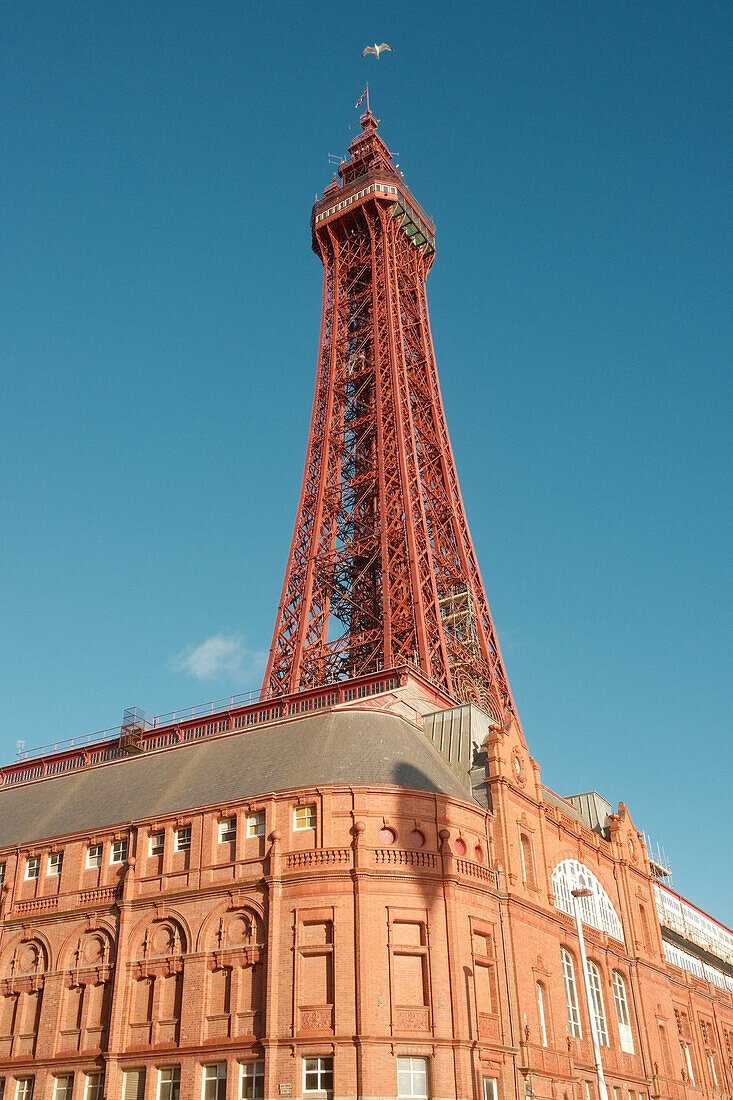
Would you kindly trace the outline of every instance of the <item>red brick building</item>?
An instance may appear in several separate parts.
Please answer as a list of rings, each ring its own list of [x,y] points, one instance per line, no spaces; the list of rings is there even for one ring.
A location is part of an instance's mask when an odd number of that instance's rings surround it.
[[[548,791],[517,727],[498,729],[475,705],[447,706],[420,676],[404,670],[386,679],[336,686],[328,698],[305,694],[277,705],[253,703],[143,732],[140,754],[124,755],[118,742],[104,742],[80,759],[71,752],[5,768],[0,790],[3,886],[0,950],[0,1068],[5,1098],[163,1098],[182,1097],[352,1097],[513,1098],[525,1096],[595,1100],[596,1086],[574,924],[567,912],[567,884],[580,869],[596,889],[583,919],[590,968],[599,985],[595,1010],[609,1095],[615,1100],[730,1095],[733,1033],[733,937],[719,926],[690,922],[695,912],[666,889],[660,927],[653,865],[625,806],[610,814],[597,795],[566,800]],[[665,937],[678,955],[676,965],[665,958]]]
[[[314,212],[313,232],[327,269],[318,385],[342,416],[314,416],[300,514],[262,699],[243,698],[151,722],[133,711],[117,733],[25,758],[0,770],[0,1100],[385,1100],[601,1100],[589,1029],[594,1021],[609,1100],[693,1100],[733,1095],[733,934],[667,888],[624,804],[616,812],[595,792],[564,798],[543,787],[514,710],[460,502],[434,371],[423,284],[435,249],[432,225],[408,193],[367,111],[348,160]],[[306,543],[316,513],[344,536],[320,574]],[[317,461],[330,439],[336,459],[322,471],[347,470],[352,513],[345,518]],[[398,442],[395,461],[369,466],[391,424]],[[572,896],[578,890],[589,967],[583,973]],[[341,609],[346,641],[325,637],[336,607]],[[409,456],[402,453],[405,431],[417,433]],[[369,673],[354,675],[357,659],[372,661]],[[340,661],[349,674],[323,678]],[[342,457],[368,441],[351,465]]]

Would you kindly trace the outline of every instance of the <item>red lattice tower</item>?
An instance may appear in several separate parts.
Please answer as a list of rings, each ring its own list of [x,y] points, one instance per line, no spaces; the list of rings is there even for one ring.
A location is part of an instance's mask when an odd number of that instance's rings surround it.
[[[323,306],[315,397],[299,509],[262,694],[266,698],[403,665],[413,665],[452,699],[475,701],[501,721],[515,710],[465,516],[439,388],[426,301],[426,278],[434,256],[434,226],[410,194],[377,130],[377,121],[369,110],[361,118],[362,131],[349,145],[350,156],[312,210],[313,248],[324,264]]]

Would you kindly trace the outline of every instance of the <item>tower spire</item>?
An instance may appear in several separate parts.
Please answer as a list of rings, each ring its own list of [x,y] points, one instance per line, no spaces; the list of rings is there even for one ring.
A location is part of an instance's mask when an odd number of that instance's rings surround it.
[[[412,665],[455,701],[474,701],[503,723],[515,710],[465,515],[441,399],[427,308],[426,278],[435,254],[435,227],[404,184],[368,105],[346,160],[312,212],[313,248],[324,264],[322,317],[315,395],[300,503],[261,697],[265,698],[402,665]]]

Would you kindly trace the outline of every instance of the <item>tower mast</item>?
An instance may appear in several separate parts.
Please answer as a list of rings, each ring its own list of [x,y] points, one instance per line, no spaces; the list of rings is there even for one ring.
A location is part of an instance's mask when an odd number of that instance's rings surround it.
[[[361,117],[361,132],[349,145],[349,156],[312,210],[312,244],[324,267],[323,302],[315,396],[300,501],[262,693],[263,699],[406,664],[414,667],[452,699],[477,702],[500,722],[516,713],[465,515],[440,393],[427,307],[426,278],[435,254],[435,229],[406,186],[380,134],[367,100],[367,110]]]

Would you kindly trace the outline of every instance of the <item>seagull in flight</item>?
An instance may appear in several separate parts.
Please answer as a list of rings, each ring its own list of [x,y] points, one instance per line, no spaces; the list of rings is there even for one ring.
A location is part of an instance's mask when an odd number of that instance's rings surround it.
[[[379,61],[380,52],[387,51],[394,52],[392,47],[386,43],[378,44],[375,43],[373,46],[369,46],[364,49],[362,53],[362,58],[368,54],[374,54]]]

